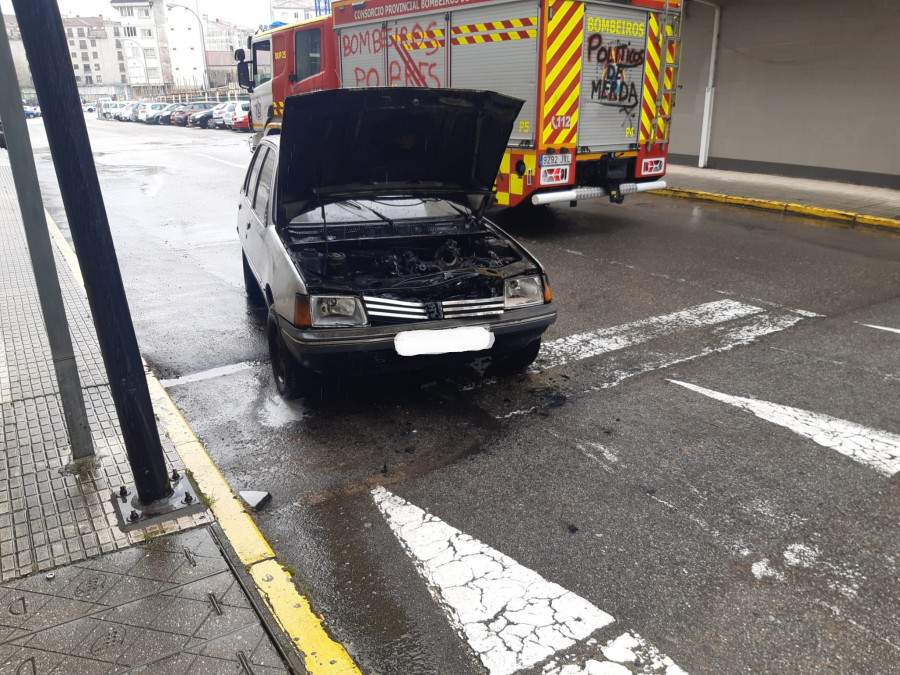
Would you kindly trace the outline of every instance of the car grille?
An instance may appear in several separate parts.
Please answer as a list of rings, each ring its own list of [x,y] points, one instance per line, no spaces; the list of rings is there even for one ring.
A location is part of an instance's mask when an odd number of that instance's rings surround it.
[[[373,323],[404,321],[419,321],[503,315],[504,307],[504,299],[500,297],[429,302],[399,300],[369,296],[363,296],[366,310]]]

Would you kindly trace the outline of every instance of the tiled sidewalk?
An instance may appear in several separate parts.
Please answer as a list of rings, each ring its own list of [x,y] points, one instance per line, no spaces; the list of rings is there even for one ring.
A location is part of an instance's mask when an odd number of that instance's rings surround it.
[[[0,441],[0,673],[96,673],[119,672],[201,673],[273,673],[287,670],[213,535],[212,514],[208,511],[126,534],[118,530],[110,491],[133,482],[85,295],[58,250],[54,251],[96,452],[94,462],[73,466],[59,395],[8,158],[0,153]],[[168,467],[185,471],[173,444],[160,430]]]

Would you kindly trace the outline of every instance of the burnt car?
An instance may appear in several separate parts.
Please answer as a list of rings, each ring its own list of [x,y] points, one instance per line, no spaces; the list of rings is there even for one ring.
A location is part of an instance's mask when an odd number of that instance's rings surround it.
[[[468,361],[487,356],[499,371],[524,370],[537,356],[543,332],[557,319],[548,279],[538,260],[484,216],[493,199],[493,186],[521,101],[494,92],[428,89],[394,88],[331,90],[290,97],[285,102],[281,135],[265,137],[256,149],[241,190],[237,228],[243,251],[244,278],[249,300],[268,307],[267,333],[276,388],[287,398],[301,393],[310,370],[324,375],[422,368]]]

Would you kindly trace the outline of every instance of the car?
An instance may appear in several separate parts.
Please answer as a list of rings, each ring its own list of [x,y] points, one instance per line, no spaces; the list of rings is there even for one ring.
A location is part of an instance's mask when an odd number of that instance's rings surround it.
[[[210,109],[216,105],[216,102],[204,101],[198,101],[185,104],[180,110],[176,110],[172,116],[172,124],[183,126],[187,126],[190,115],[197,112]]]
[[[231,126],[232,130],[250,131],[251,129],[249,110],[249,103],[241,103],[236,109],[233,114],[233,118]]]
[[[35,106],[24,106],[24,113],[26,119],[31,119],[41,117],[41,111],[39,107]]]
[[[224,118],[225,127],[231,129],[236,119],[245,113],[249,115],[249,102],[245,101],[237,103],[230,116],[226,115]]]
[[[113,115],[114,119],[121,121],[130,121],[131,112],[138,103],[132,102],[124,102],[124,104],[117,109]]]
[[[129,114],[127,121],[136,122],[138,121],[140,112],[146,109],[147,103],[140,102],[133,105]]]
[[[557,318],[545,269],[527,250],[484,216],[494,198],[493,185],[522,101],[494,92],[392,87],[386,88],[325,90],[286,98],[280,135],[265,136],[256,149],[240,190],[237,219],[247,299],[267,312],[266,332],[276,389],[286,398],[298,395],[320,375],[339,375],[450,366],[489,357],[488,368],[500,372],[523,371],[537,357],[543,333]]]
[[[162,102],[149,102],[141,105],[143,106],[138,110],[137,121],[147,123],[150,121],[149,117],[168,107],[169,104]]]
[[[169,108],[165,110],[156,118],[158,124],[168,125],[172,124],[172,119],[174,114],[182,110],[186,104],[181,103],[177,104],[174,104]]]
[[[170,118],[171,114],[179,104],[175,103],[168,104],[162,103],[164,104],[153,104],[156,105],[161,105],[162,107],[155,109],[152,106],[148,111],[144,121],[149,124],[166,124]]]
[[[207,128],[213,116],[214,112],[224,109],[228,105],[227,101],[216,105],[211,108],[192,113],[189,118],[189,125],[193,126],[197,126],[201,128]]]
[[[120,101],[114,101],[110,99],[104,99],[99,102],[97,109],[97,115],[99,119],[112,119],[114,114],[125,104]]]
[[[209,122],[209,128],[225,128],[225,118],[231,119],[231,116],[237,105],[237,101],[230,101],[232,102],[227,102],[223,108],[219,109],[214,108],[212,117]]]
[[[82,104],[82,108],[83,112],[95,112],[96,108],[96,107],[95,103],[89,102],[85,102],[83,103]]]

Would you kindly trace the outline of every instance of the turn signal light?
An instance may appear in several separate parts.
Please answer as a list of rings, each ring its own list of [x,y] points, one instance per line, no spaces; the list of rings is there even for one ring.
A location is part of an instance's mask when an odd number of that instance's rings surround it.
[[[544,275],[544,299],[545,303],[549,303],[552,301],[553,297],[548,277]]]
[[[298,295],[295,296],[294,319],[294,325],[301,327],[311,327],[312,323],[311,318],[309,299],[308,296]]]

